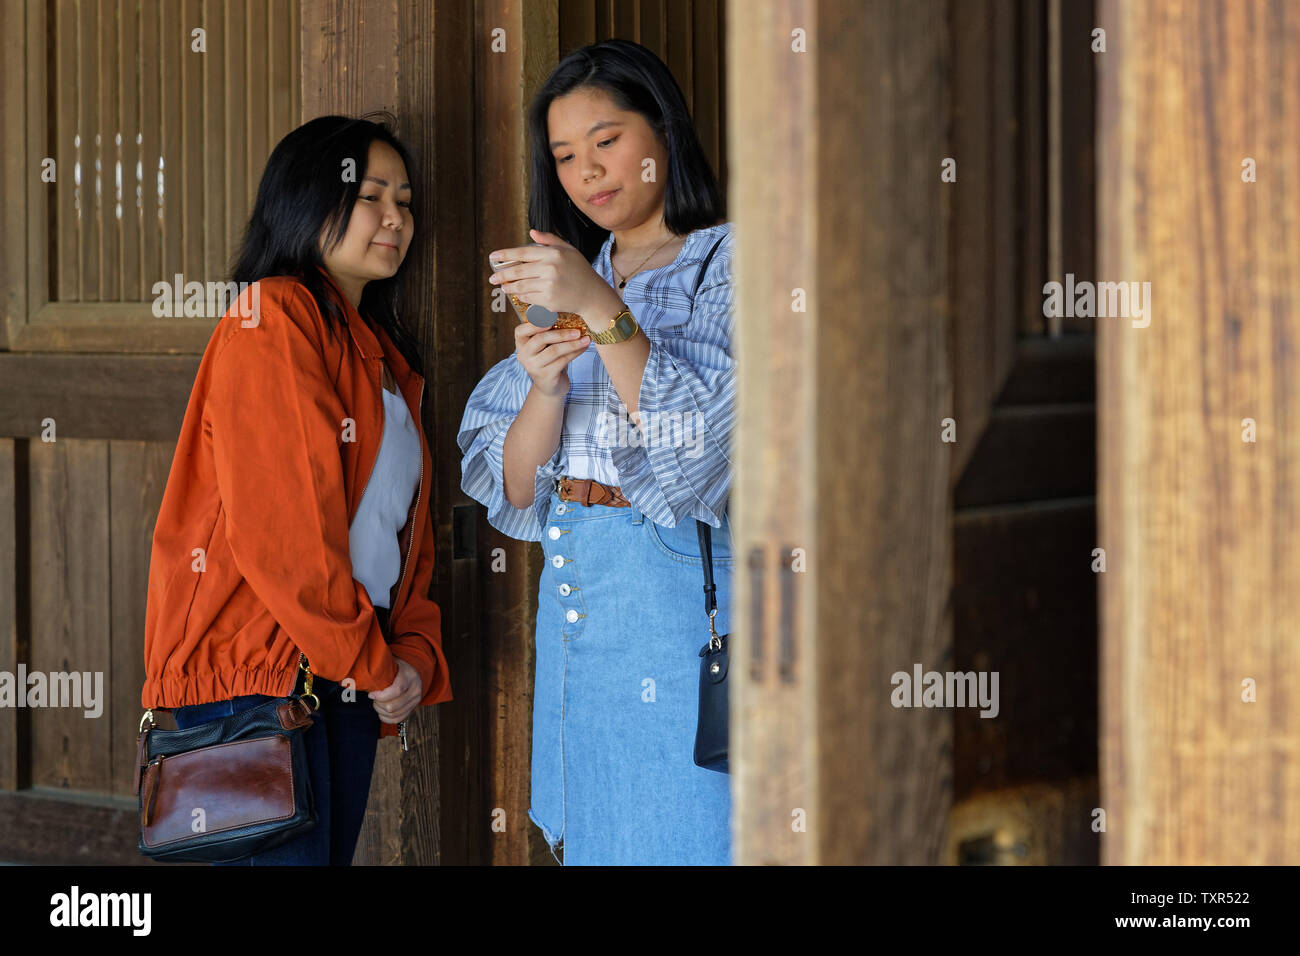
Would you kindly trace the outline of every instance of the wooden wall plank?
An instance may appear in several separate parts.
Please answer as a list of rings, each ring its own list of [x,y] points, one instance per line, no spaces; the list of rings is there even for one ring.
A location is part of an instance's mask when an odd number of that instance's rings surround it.
[[[151,291],[154,284],[166,275],[162,254],[163,231],[160,227],[159,164],[163,151],[161,90],[164,84],[161,51],[161,23],[160,0],[141,0],[141,13],[139,26],[140,48],[140,64],[141,188],[141,273],[142,295],[152,299]]]
[[[27,255],[29,195],[35,193],[37,206],[46,222],[57,184],[40,184],[40,159],[50,153],[44,132],[33,129],[34,123],[28,112],[28,83],[39,85],[39,101],[43,101],[45,70],[30,78],[25,68],[29,25],[25,5],[0,5],[0,69],[4,84],[0,88],[0,127],[19,132],[26,137],[25,149],[9,148],[0,155],[0,174],[6,183],[23,186],[0,191],[0,349],[8,348],[10,329],[26,317],[30,262]],[[37,13],[43,15],[46,7],[41,7]]]
[[[506,816],[506,832],[491,834],[490,861],[495,864],[551,863],[552,856],[526,813],[530,802],[531,710],[535,658],[533,649],[537,583],[543,566],[540,546],[506,537],[489,526],[480,507],[476,533],[481,615],[476,624],[483,641],[484,747],[481,757],[489,772],[487,810],[502,807]],[[527,181],[519,172],[527,167],[526,105],[560,57],[560,11],[557,4],[492,0],[477,6],[476,33],[484,45],[490,24],[509,23],[511,32],[524,38],[523,44],[506,54],[478,58],[476,68],[476,108],[480,129],[496,131],[490,141],[480,135],[475,160],[479,180],[477,282],[486,282],[486,254],[495,249],[527,241]],[[489,295],[479,294],[475,369],[484,371],[513,351],[513,319],[491,311]],[[494,549],[503,549],[506,572],[491,573]]]
[[[718,140],[716,161],[714,167],[719,183],[725,209],[728,215],[730,207],[726,200],[730,190],[728,139],[727,132],[729,124],[728,111],[729,92],[726,62],[727,37],[729,29],[727,0],[717,2],[718,24],[714,51],[706,54],[702,52],[702,56],[715,56],[720,61],[716,71],[716,80],[718,85],[716,126]]]
[[[198,55],[190,52],[190,30],[184,22],[183,7],[173,2],[162,2],[158,21],[161,95],[159,107],[162,130],[159,181],[161,212],[160,228],[162,243],[161,274],[158,278],[172,283],[176,274],[184,272],[184,193],[186,186],[184,171],[184,112],[183,89],[178,78],[182,76],[186,57]],[[207,41],[215,45],[217,39],[211,30]],[[228,134],[224,142],[233,143]],[[226,162],[227,169],[236,164]]]
[[[97,234],[93,237],[97,243],[100,274],[96,298],[101,301],[120,301],[121,285],[119,250],[121,238],[121,230],[118,206],[121,125],[118,107],[117,88],[120,81],[117,35],[119,24],[117,13],[120,3],[116,0],[100,0],[97,4],[97,23],[94,44],[98,47],[99,73],[91,83],[98,101],[96,105],[97,120],[94,131],[97,148],[96,177]]]
[[[242,158],[242,154],[233,154],[237,144],[231,143],[232,154],[223,156],[220,162],[214,156],[192,172],[201,177],[204,198],[202,214],[205,222],[201,235],[204,243],[203,267],[205,275],[214,279],[222,275],[231,250],[229,238],[234,228],[228,214],[226,198],[226,168],[232,162]],[[226,41],[221,1],[206,0],[204,20],[212,46],[210,54],[195,58],[201,71],[201,98],[200,115],[215,128],[227,114],[227,76],[229,68],[225,57],[220,54],[221,45]]]
[[[267,57],[270,11],[269,5],[264,2],[251,4],[247,8],[242,29],[242,42],[247,51],[246,71],[242,81],[249,94],[246,107],[244,140],[246,175],[242,211],[238,218],[239,228],[227,249],[227,258],[235,248],[252,210],[258,184],[273,144],[268,141],[267,118],[271,101]]]
[[[638,32],[637,41],[663,59],[665,54],[666,12],[664,0],[638,0]]]
[[[200,355],[204,350],[216,324],[216,319],[194,318],[154,318],[151,303],[74,303],[50,303],[41,308],[28,324],[15,324],[9,344],[10,350],[30,352],[106,353],[110,352],[134,354],[163,353]]]
[[[0,436],[40,438],[43,418],[54,417],[60,438],[99,439],[113,438],[173,441],[177,437],[198,368],[198,356],[30,354],[0,353]]]
[[[8,150],[5,155],[16,159],[26,155],[25,173],[32,173],[47,157],[59,161],[70,158],[70,153],[63,150],[62,130],[51,114],[50,103],[68,95],[49,70],[30,69],[29,51],[44,50],[47,63],[60,64],[61,52],[49,42],[49,23],[58,15],[58,7],[44,4],[37,6],[23,5],[25,24],[23,48],[6,61],[10,70],[16,65],[25,79],[6,86],[6,98],[22,92],[20,115],[25,115],[25,122],[8,128],[26,129],[28,139],[25,150]],[[33,249],[59,250],[60,237],[54,230],[63,217],[62,204],[68,201],[61,190],[71,188],[71,183],[56,184],[43,184],[42,192],[22,195],[17,191],[6,190],[3,194],[21,201],[26,232],[25,245],[21,249],[27,272],[26,286],[22,291],[22,308],[12,313],[5,344],[9,348],[30,312],[39,308],[50,299],[58,278],[52,271],[50,261],[54,255],[29,255]],[[21,174],[8,181],[26,182]]]
[[[31,711],[32,785],[95,793],[106,793],[112,789],[111,756],[113,749],[111,711],[107,699],[111,663],[108,609],[110,605],[108,446],[106,441],[89,441],[59,436],[56,442],[31,442],[31,506],[32,628],[30,670],[48,675],[61,672],[97,675],[101,690],[98,716],[88,716],[84,707],[45,707]]]
[[[691,0],[665,0],[665,15],[666,31],[665,36],[666,56],[661,57],[672,72],[685,97],[688,109],[694,114],[693,96],[695,88],[693,74],[693,62],[694,50],[692,40]]]
[[[226,0],[224,21],[221,25],[219,37],[212,42],[220,51],[225,71],[224,105],[225,109],[225,143],[229,153],[225,168],[225,206],[226,230],[222,240],[227,255],[236,246],[250,210],[250,191],[256,188],[249,183],[249,156],[246,132],[247,114],[253,97],[248,88],[247,66],[251,53],[246,43],[244,24],[248,15],[248,4],[243,0]],[[263,156],[259,172],[266,161]]]
[[[286,131],[298,125],[306,115],[304,107],[304,97],[305,87],[301,80],[301,71],[300,66],[303,62],[304,33],[301,3],[297,0],[284,0],[289,8],[289,25],[291,49],[290,59],[295,79],[290,85],[291,92],[290,103],[290,123],[285,127]]]
[[[112,572],[109,613],[111,662],[106,689],[105,716],[112,730],[112,792],[123,799],[131,799],[136,750],[135,731],[141,721],[140,688],[144,686],[144,632],[145,598],[149,584],[149,558],[153,545],[153,531],[176,447],[176,442],[109,441],[109,549]]]
[[[175,441],[109,441],[108,446],[109,470],[109,557],[112,569],[109,616],[110,678],[105,684],[105,716],[112,730],[112,794],[131,800],[136,754],[136,731],[140,723],[140,688],[144,686],[144,632],[145,598],[149,589],[149,559],[153,546],[153,532],[176,448]]]
[[[143,285],[141,274],[141,217],[143,185],[137,170],[143,153],[138,139],[142,134],[140,85],[136,74],[141,71],[139,39],[141,5],[138,1],[122,4],[118,44],[119,73],[116,94],[120,121],[120,196],[121,214],[119,221],[121,233],[118,270],[121,282],[120,297],[123,301],[144,301],[147,290]]]
[[[57,84],[55,116],[57,159],[63,167],[63,175],[59,177],[56,229],[57,268],[55,293],[60,301],[77,301],[80,297],[80,249],[78,208],[85,188],[85,164],[84,141],[78,137],[79,98],[79,67],[77,10],[73,0],[60,0],[52,26],[56,43],[54,76],[50,82]],[[78,185],[77,178],[82,178],[83,185]]]
[[[693,0],[691,11],[691,42],[694,53],[691,80],[693,88],[692,103],[692,118],[709,163],[714,170],[722,169],[721,142],[723,138],[719,123],[721,87],[720,75],[725,66],[715,54],[721,43],[719,28],[719,0]]]
[[[174,200],[180,205],[180,264],[185,281],[214,281],[223,277],[205,272],[204,251],[205,237],[209,226],[206,220],[204,177],[205,155],[217,145],[218,137],[208,135],[211,124],[203,109],[203,76],[205,60],[224,59],[220,33],[211,29],[213,25],[204,14],[200,0],[183,0],[180,23],[185,45],[178,74],[173,81],[179,88],[181,143],[175,159],[177,163]],[[205,52],[194,52],[191,46],[191,31],[197,28],[206,30]],[[235,153],[237,144],[227,141],[222,144],[227,152],[221,165],[239,161]]]
[[[1300,519],[1294,485],[1300,405],[1294,344],[1300,337],[1300,124],[1300,10],[1290,4],[1207,2],[1193,6],[1132,4],[1104,0],[1095,24],[1107,30],[1107,52],[1100,60],[1098,144],[1098,272],[1109,280],[1151,282],[1153,305],[1146,328],[1118,318],[1098,320],[1099,544],[1107,549],[1107,572],[1100,576],[1102,636],[1102,806],[1108,812],[1102,862],[1126,865],[1277,865],[1300,861],[1300,680]],[[1242,181],[1245,158],[1257,160],[1257,182]],[[1244,419],[1255,422],[1254,441],[1245,432]]]
[[[99,23],[97,13],[99,4],[86,2],[77,4],[76,33],[77,50],[75,135],[80,137],[80,204],[77,226],[79,275],[78,280],[78,300],[83,301],[99,301],[101,297],[99,287],[102,268],[100,257],[101,194],[102,180],[99,168],[102,152],[98,134],[98,88],[100,84],[98,46]],[[61,77],[66,83],[71,77]]]
[[[560,0],[558,9],[560,38],[559,49],[559,56],[564,56],[583,46],[595,42],[596,32],[596,9],[598,0]]]
[[[612,0],[609,4],[610,10],[610,19],[608,37],[635,41],[636,36],[637,6],[636,0],[629,2],[618,2]]]
[[[23,602],[28,591],[27,573],[30,566],[18,557],[25,556],[27,545],[25,530],[28,510],[26,474],[26,454],[21,442],[0,437],[0,554],[11,555],[11,559],[0,563],[0,672],[16,674],[19,663],[26,660],[28,649],[26,640],[27,626]],[[0,707],[0,791],[12,791],[26,784],[26,741],[29,725],[27,710]]]

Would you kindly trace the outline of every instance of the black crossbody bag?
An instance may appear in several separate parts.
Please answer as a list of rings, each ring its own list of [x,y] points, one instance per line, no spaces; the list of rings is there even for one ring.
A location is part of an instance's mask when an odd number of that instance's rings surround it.
[[[705,609],[709,619],[709,640],[699,652],[701,660],[697,729],[694,750],[694,762],[700,767],[724,773],[728,773],[729,708],[727,686],[728,660],[727,635],[718,635],[714,621],[717,612],[716,587],[714,580],[711,541],[711,526],[697,519],[697,528],[704,575]],[[708,265],[725,235],[709,251],[698,274],[695,289],[697,295]]]
[[[729,708],[727,686],[728,660],[727,635],[718,635],[713,621],[717,613],[716,592],[713,575],[711,540],[711,526],[697,520],[705,583],[706,612],[709,618],[710,639],[699,652],[701,660],[697,730],[694,751],[694,762],[700,767],[724,773],[728,772]]]

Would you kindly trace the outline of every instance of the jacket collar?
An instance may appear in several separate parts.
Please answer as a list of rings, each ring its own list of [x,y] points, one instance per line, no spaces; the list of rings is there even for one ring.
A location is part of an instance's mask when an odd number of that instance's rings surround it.
[[[400,351],[380,329],[377,335],[347,298],[327,270],[322,267],[320,271],[337,304],[344,310],[349,331],[360,354],[367,359],[385,359],[404,394],[409,382],[417,377]]]
[[[358,349],[364,358],[385,358],[383,349],[377,337],[325,268],[321,267],[319,271],[326,282],[327,287],[336,303],[344,311],[347,326]]]

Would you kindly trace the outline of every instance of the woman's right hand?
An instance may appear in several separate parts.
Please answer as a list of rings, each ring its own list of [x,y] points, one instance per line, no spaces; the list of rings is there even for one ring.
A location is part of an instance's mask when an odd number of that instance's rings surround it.
[[[563,398],[570,388],[567,365],[587,349],[591,341],[587,334],[575,329],[544,329],[527,322],[520,322],[515,331],[517,358],[532,380],[534,389],[547,397]]]

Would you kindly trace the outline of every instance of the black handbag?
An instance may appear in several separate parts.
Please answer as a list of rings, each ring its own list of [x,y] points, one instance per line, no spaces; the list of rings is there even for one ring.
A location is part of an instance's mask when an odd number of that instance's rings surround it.
[[[244,711],[178,731],[156,728],[151,710],[141,719],[134,790],[139,796],[139,853],[161,862],[232,862],[277,846],[313,828],[317,821],[304,740],[320,702],[311,692],[312,676],[303,658],[299,665],[306,673],[304,692],[266,701]]]
[[[703,564],[705,605],[709,620],[710,639],[700,651],[701,662],[697,729],[694,750],[694,762],[700,767],[724,773],[728,772],[729,707],[726,679],[728,671],[728,635],[718,635],[714,623],[717,612],[716,591],[713,574],[711,539],[711,526],[697,519],[698,533]]]
[[[711,526],[697,520],[698,534],[703,565],[706,612],[709,616],[710,640],[699,652],[701,659],[697,729],[694,750],[694,763],[700,767],[724,773],[728,773],[729,710],[726,680],[728,669],[727,635],[718,635],[714,625],[717,607],[712,561]],[[724,239],[724,234],[709,250],[697,274],[694,291],[697,295],[711,259]]]

